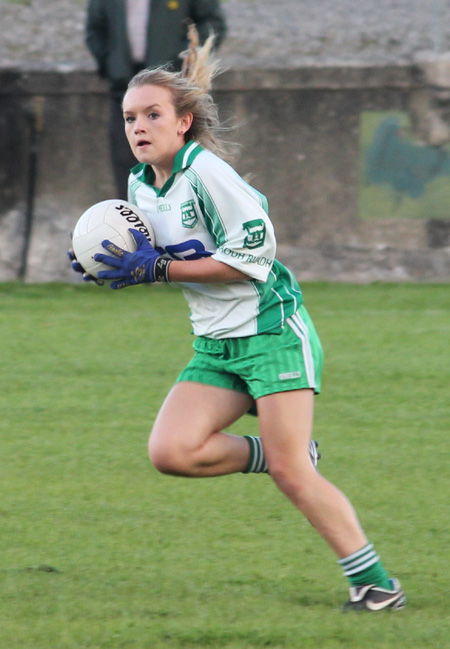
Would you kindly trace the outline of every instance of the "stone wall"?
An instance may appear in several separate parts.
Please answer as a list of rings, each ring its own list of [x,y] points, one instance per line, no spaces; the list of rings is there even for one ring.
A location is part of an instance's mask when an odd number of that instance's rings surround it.
[[[371,281],[448,281],[450,277],[450,232],[446,198],[448,182],[446,141],[431,144],[417,129],[417,104],[435,107],[423,76],[413,66],[353,67],[318,67],[283,70],[230,70],[217,78],[214,92],[223,119],[232,118],[238,126],[232,137],[241,143],[241,154],[235,168],[269,199],[270,213],[276,227],[280,260],[288,263],[300,280]],[[70,233],[79,215],[94,202],[114,197],[107,145],[106,128],[108,107],[106,88],[92,72],[26,72],[0,70],[0,281],[10,281],[22,276],[29,282],[76,281],[65,257]],[[365,158],[368,148],[378,156],[367,174]],[[391,125],[389,139],[379,140],[394,118],[400,120],[397,127]],[[29,180],[35,175],[34,188]]]

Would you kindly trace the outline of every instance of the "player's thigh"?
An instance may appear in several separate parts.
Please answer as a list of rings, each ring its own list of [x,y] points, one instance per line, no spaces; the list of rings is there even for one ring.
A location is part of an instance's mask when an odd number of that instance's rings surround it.
[[[258,399],[257,405],[259,424],[265,452],[271,473],[274,468],[281,466],[288,468],[311,467],[309,456],[309,445],[313,424],[314,402],[314,389],[301,389],[270,394]]]
[[[211,434],[221,431],[229,426],[247,412],[252,403],[251,397],[244,393],[211,385],[187,381],[182,381],[175,384],[166,398],[155,421],[150,437],[150,447],[160,446],[171,447],[175,450],[187,452],[195,450],[202,446]]]

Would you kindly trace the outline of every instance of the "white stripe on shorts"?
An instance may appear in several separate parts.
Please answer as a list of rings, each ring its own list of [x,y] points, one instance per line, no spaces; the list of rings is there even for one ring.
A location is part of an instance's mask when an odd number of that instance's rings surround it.
[[[317,386],[315,376],[314,362],[311,348],[307,326],[301,317],[298,312],[286,320],[286,321],[293,331],[302,342],[302,350],[308,382],[311,388],[315,388]]]

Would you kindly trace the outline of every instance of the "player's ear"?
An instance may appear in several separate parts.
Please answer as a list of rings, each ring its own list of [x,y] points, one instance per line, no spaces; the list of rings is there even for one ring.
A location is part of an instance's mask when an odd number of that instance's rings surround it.
[[[179,135],[183,135],[187,133],[191,127],[193,120],[193,114],[191,113],[186,113],[185,115],[180,118],[179,128],[178,129],[178,133]]]

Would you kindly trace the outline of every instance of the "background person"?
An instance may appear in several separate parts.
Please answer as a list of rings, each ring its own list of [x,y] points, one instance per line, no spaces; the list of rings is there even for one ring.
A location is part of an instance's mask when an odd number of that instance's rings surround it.
[[[176,70],[181,67],[180,53],[186,49],[188,24],[192,21],[196,26],[202,44],[212,32],[215,36],[215,47],[219,46],[226,35],[226,20],[219,0],[89,0],[87,9],[86,32],[86,43],[97,64],[99,76],[109,81],[110,96],[109,119],[109,140],[114,179],[118,198],[126,198],[129,171],[136,163],[124,134],[121,102],[129,80],[141,69],[157,65],[171,63]]]

